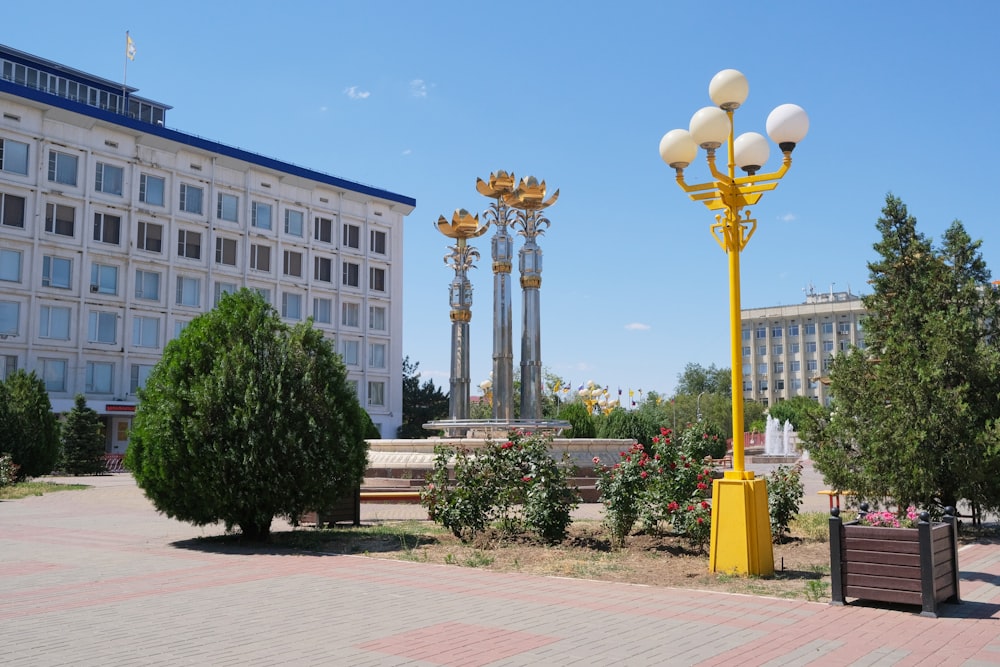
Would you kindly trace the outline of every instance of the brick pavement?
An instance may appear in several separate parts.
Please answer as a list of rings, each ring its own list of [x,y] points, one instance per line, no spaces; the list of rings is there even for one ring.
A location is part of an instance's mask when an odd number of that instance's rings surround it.
[[[260,553],[190,542],[190,538],[220,533],[217,527],[197,528],[157,515],[127,475],[83,479],[97,486],[84,492],[64,492],[0,503],[0,659],[8,665],[540,665],[1000,665],[1000,546],[979,543],[960,552],[962,605],[946,607],[944,618],[926,619],[911,612],[855,605],[840,608],[818,603],[526,575],[351,556]],[[390,514],[391,506],[365,506],[363,514]]]

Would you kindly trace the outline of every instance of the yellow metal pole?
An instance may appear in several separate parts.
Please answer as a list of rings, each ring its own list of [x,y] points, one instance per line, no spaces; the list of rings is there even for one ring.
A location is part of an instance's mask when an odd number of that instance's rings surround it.
[[[726,232],[729,274],[730,303],[731,353],[731,372],[733,456],[733,472],[744,473],[744,445],[743,441],[744,423],[742,380],[741,317],[740,254],[740,247],[742,243],[742,232],[737,214],[730,208],[727,212],[729,219]]]

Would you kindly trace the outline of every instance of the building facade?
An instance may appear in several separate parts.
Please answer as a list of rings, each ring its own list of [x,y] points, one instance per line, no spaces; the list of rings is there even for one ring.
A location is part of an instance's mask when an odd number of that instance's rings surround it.
[[[826,379],[833,357],[853,346],[864,348],[863,323],[866,313],[860,297],[847,292],[816,293],[810,286],[803,304],[747,309],[741,311],[743,383],[744,397],[768,405],[797,396],[807,396],[823,404],[829,404]]]
[[[385,437],[393,437],[402,421],[402,280],[403,220],[415,207],[415,199],[303,168],[171,129],[165,124],[169,106],[137,96],[133,89],[0,45],[0,377],[20,368],[36,372],[45,382],[55,412],[69,411],[78,392],[105,420],[109,453],[124,452],[137,394],[167,344],[196,316],[211,309],[222,294],[247,286],[260,292],[290,324],[311,318],[343,358],[360,401]]]

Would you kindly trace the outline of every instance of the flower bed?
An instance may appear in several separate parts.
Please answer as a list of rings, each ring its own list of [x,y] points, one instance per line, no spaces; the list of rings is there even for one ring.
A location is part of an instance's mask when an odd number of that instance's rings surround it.
[[[959,596],[956,519],[952,508],[947,508],[944,522],[931,524],[925,511],[913,528],[860,525],[857,521],[845,523],[840,519],[838,507],[833,509],[830,520],[831,579],[831,604],[845,604],[847,597],[884,602],[920,605],[924,616],[937,617],[942,602],[959,603]]]

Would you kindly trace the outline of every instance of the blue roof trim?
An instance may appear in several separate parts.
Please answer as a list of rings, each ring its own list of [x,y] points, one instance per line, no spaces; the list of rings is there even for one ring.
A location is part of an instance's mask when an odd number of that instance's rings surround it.
[[[0,93],[6,93],[70,111],[142,133],[148,134],[278,171],[350,191],[412,207],[416,206],[416,199],[382,189],[358,183],[281,161],[182,132],[135,119],[35,89],[0,79]]]

